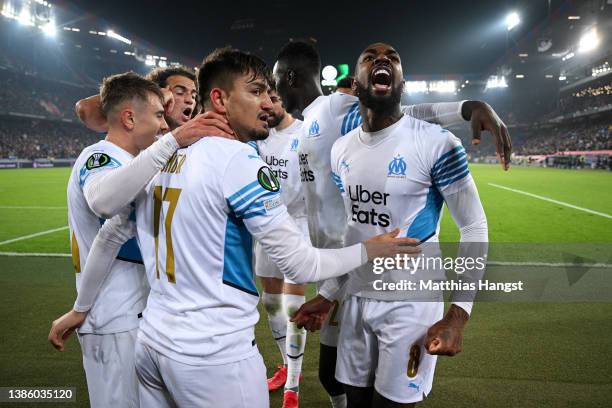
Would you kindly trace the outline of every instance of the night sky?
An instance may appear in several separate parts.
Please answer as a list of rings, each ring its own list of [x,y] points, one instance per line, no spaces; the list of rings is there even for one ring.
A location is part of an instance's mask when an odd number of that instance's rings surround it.
[[[258,54],[269,62],[273,62],[279,48],[291,38],[315,38],[324,63],[333,64],[348,63],[352,67],[360,51],[370,43],[380,41],[391,43],[401,53],[405,75],[476,74],[486,72],[506,50],[507,38],[504,19],[509,12],[515,10],[520,11],[523,22],[511,35],[519,39],[548,15],[549,0],[497,1],[493,0],[406,1],[336,2],[307,2],[272,0],[264,2],[250,1],[165,1],[113,0],[93,1],[72,0],[65,3],[103,19],[119,29],[174,53],[198,62],[215,47],[229,45]],[[551,10],[560,5],[561,0],[551,0]]]

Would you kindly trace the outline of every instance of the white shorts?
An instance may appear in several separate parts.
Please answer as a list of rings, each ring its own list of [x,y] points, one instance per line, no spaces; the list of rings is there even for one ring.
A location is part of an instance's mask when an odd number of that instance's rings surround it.
[[[111,334],[79,334],[78,338],[81,346],[83,357],[83,364],[86,375],[90,404],[91,408],[122,407],[139,407],[138,390],[138,382],[135,369],[134,356],[136,338],[138,329],[133,329],[129,331]]]
[[[344,303],[346,285],[344,285],[336,296],[339,299],[334,302],[326,320],[323,325],[320,331],[320,343],[327,346],[334,347],[338,347],[338,341],[341,324],[343,303]]]
[[[359,387],[374,387],[379,394],[392,401],[399,403],[412,403],[421,401],[431,390],[437,357],[425,352],[424,343],[428,329],[443,317],[444,302],[428,302],[382,301],[352,296],[348,296],[344,303],[336,369],[336,379],[341,383]]]
[[[168,358],[140,341],[136,345],[136,368],[138,375],[141,406],[149,408],[184,407],[265,408],[269,408],[269,397],[266,378],[266,370],[261,355],[257,353],[251,357],[232,363],[221,365],[188,365]]]
[[[286,278],[273,261],[269,257],[259,242],[255,242],[254,256],[255,258],[255,272],[256,276],[270,278],[274,278],[283,280],[288,283],[294,284],[294,282]],[[293,218],[293,219],[301,230],[305,238],[310,242],[307,219],[304,216],[299,218]]]

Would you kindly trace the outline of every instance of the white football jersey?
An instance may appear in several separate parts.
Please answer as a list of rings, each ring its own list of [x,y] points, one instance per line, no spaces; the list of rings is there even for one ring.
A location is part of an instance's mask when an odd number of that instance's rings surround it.
[[[321,248],[338,248],[343,246],[343,241],[346,225],[342,200],[332,178],[329,153],[335,141],[362,123],[359,108],[358,97],[342,93],[334,93],[326,96],[320,96],[311,103],[303,112],[304,119],[299,149],[299,161],[306,205],[310,235],[313,246]]]
[[[347,245],[364,241],[376,235],[400,228],[402,236],[412,237],[428,243],[422,246],[424,257],[439,257],[439,246],[437,242],[438,227],[443,203],[443,195],[451,194],[467,186],[471,180],[466,153],[459,139],[443,128],[404,115],[398,122],[378,132],[368,133],[359,128],[354,130],[336,142],[331,150],[331,160],[333,176],[344,200],[345,218],[347,225],[345,240]],[[350,273],[347,292],[354,295],[384,300],[402,300],[422,296],[431,296],[432,293],[414,291],[375,291],[373,285],[374,280],[386,282],[399,282],[403,280],[444,279],[444,270],[431,267],[414,271],[404,269],[385,273],[381,275],[374,274],[372,264],[369,263]]]
[[[254,338],[254,327],[259,317],[257,309],[259,298],[252,269],[252,236],[257,237],[290,218],[279,194],[280,186],[270,169],[261,159],[253,147],[237,141],[220,138],[205,138],[190,146],[178,150],[137,201],[137,234],[142,250],[151,289],[139,334],[141,340],[159,352],[177,361],[196,365],[225,364],[246,358],[258,352]]]
[[[269,135],[266,139],[257,141],[256,145],[259,155],[273,171],[277,177],[281,185],[281,198],[291,216],[297,218],[306,216],[305,204],[300,175],[300,169],[298,159],[299,140],[301,135],[303,121],[296,119],[291,125],[280,131],[275,128],[270,129]]]
[[[329,156],[333,143],[338,139],[362,124],[358,98],[352,95],[337,92],[326,96],[318,96],[303,112],[304,120],[299,150],[300,167],[311,239],[314,246],[321,248],[336,248],[344,246],[342,241],[346,228],[346,222],[343,216],[342,200],[332,178]],[[462,122],[461,110],[462,102],[425,104],[402,106],[402,111],[410,116],[440,123],[446,126]]]
[[[121,332],[137,328],[139,324],[139,315],[145,307],[148,290],[141,254],[135,239],[130,239],[121,249],[111,268],[110,275],[105,281],[93,306],[79,332],[101,334]],[[76,286],[79,291],[82,271],[92,244],[104,220],[97,217],[91,210],[86,201],[83,190],[86,184],[97,177],[132,160],[132,155],[110,142],[103,140],[84,149],[74,164],[68,184],[67,200],[68,204],[68,219],[70,232],[72,259],[76,272]]]

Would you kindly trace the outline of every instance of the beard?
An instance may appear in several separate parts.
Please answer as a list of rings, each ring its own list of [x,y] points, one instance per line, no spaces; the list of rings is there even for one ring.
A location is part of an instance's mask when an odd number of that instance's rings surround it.
[[[269,131],[268,129],[264,130],[252,129],[248,131],[248,139],[257,141],[258,140],[265,140],[269,135]]]
[[[378,113],[391,112],[400,105],[403,85],[400,83],[397,87],[391,88],[391,93],[388,95],[374,95],[372,89],[372,85],[370,82],[365,88],[359,81],[355,81],[357,90],[355,95],[359,98],[359,102],[371,110]]]
[[[271,114],[268,119],[268,124],[269,128],[274,128],[280,124],[284,118],[285,114],[284,112],[282,115]]]

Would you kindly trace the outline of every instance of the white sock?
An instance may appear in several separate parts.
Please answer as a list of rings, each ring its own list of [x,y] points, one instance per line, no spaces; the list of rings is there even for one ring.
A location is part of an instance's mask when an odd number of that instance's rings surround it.
[[[302,364],[307,332],[304,328],[298,329],[296,324],[288,321],[287,324],[287,335],[286,352],[288,359],[288,372],[287,381],[285,385],[285,389],[290,389],[294,391],[299,391],[299,380]],[[287,316],[292,316],[305,301],[305,297],[297,295],[285,294],[283,300],[284,309]]]
[[[345,408],[347,407],[347,403],[346,394],[339,394],[341,395],[334,396],[330,396],[330,399],[332,408]]]
[[[274,338],[279,348],[285,366],[288,364],[286,354],[287,316],[283,308],[283,294],[272,294],[263,292],[262,299],[265,310],[266,310],[269,324],[271,330]]]

